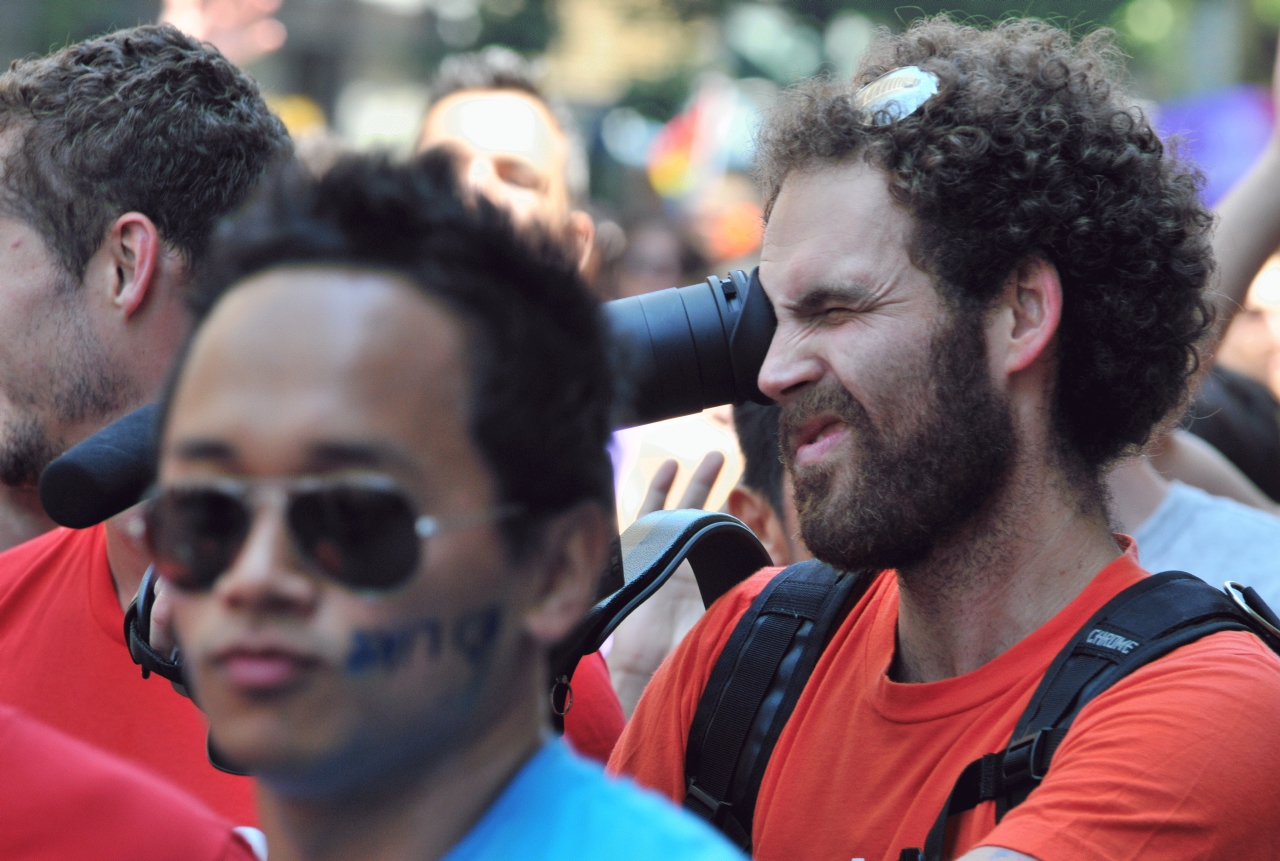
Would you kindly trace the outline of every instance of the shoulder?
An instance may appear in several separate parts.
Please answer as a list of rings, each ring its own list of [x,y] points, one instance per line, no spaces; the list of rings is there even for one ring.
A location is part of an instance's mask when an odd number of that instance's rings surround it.
[[[1212,523],[1213,527],[1229,534],[1245,532],[1255,535],[1268,536],[1280,541],[1280,518],[1267,512],[1228,498],[1212,495],[1199,488],[1175,481],[1170,484],[1167,497],[1173,509],[1185,511],[1193,520]]]
[[[58,847],[41,858],[95,851],[94,847],[112,847],[102,858],[213,859],[253,858],[230,825],[188,794],[153,774],[47,726],[8,706],[0,706],[0,767],[9,790],[0,789],[0,851],[11,838],[18,844]],[[76,828],[64,828],[67,822],[76,822]]]
[[[1251,632],[1229,631],[1216,633],[1186,645],[1138,669],[1103,692],[1083,708],[1060,748],[1065,761],[1089,751],[1124,750],[1133,763],[1171,757],[1188,764],[1201,755],[1206,778],[1219,771],[1249,772],[1261,763],[1249,761],[1260,756],[1274,776],[1264,778],[1280,795],[1280,771],[1272,767],[1280,758],[1280,734],[1274,733],[1274,718],[1280,714],[1280,658]]]
[[[1185,570],[1215,585],[1227,580],[1236,580],[1255,587],[1269,603],[1280,599],[1280,570],[1274,562],[1280,554],[1280,518],[1230,499],[1210,495],[1201,490],[1175,482],[1161,507],[1136,535],[1143,565],[1150,570]]]
[[[78,560],[83,555],[92,555],[99,546],[105,547],[105,526],[100,524],[87,529],[77,530],[59,527],[0,553],[0,593],[10,583],[33,571],[61,566],[73,559]]]
[[[1280,659],[1253,634],[1233,631],[1214,634],[1182,647],[1140,669],[1097,696],[1080,713],[1054,757],[1043,783],[1003,820],[989,841],[1037,856],[1065,835],[1090,857],[1159,858],[1174,857],[1273,857],[1280,846],[1280,820],[1274,816],[1275,799],[1280,796],[1280,736],[1274,729],[1275,715],[1280,714]]]
[[[738,861],[744,857],[715,830],[701,820],[674,806],[671,801],[639,786],[628,779],[607,776],[600,768],[565,751],[566,761],[562,766],[571,777],[562,803],[583,819],[574,826],[593,851],[574,853],[582,861],[596,857],[616,860],[660,858],[673,860]]]

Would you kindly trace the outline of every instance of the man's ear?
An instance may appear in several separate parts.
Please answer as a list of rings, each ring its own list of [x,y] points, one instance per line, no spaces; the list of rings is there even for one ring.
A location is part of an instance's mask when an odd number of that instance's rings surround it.
[[[744,522],[760,540],[769,554],[774,565],[789,565],[792,561],[790,549],[781,520],[771,504],[758,492],[738,484],[731,490],[724,511]]]
[[[106,243],[107,258],[114,271],[110,280],[112,304],[119,308],[128,320],[143,306],[150,293],[156,276],[158,261],[162,251],[160,236],[153,222],[146,216],[137,212],[129,212],[116,219],[107,234]]]
[[[1010,374],[1026,369],[1043,355],[1056,334],[1061,320],[1063,298],[1061,282],[1056,267],[1037,255],[1023,259],[1008,276],[994,314],[989,318],[989,333],[992,337],[992,359],[1003,365],[1003,370]]]
[[[570,239],[576,252],[579,270],[584,272],[589,262],[593,248],[595,228],[593,220],[587,212],[580,210],[574,210],[569,213],[568,231]]]
[[[609,559],[609,547],[613,532],[610,517],[598,503],[585,502],[557,516],[545,524],[541,547],[536,551],[543,580],[534,605],[525,615],[525,628],[538,642],[550,647],[567,635],[580,620],[595,600],[599,583]]]

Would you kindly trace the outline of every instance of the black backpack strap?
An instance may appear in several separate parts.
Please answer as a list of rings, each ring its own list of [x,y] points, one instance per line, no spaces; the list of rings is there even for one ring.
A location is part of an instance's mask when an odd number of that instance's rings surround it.
[[[1235,630],[1251,631],[1262,637],[1272,649],[1280,650],[1280,641],[1258,625],[1227,594],[1184,572],[1167,572],[1147,577],[1123,591],[1101,608],[1073,637],[1054,659],[1016,726],[1005,751],[986,755],[965,767],[927,837],[924,849],[903,849],[899,861],[942,861],[947,819],[988,800],[997,802],[997,821],[1029,795],[1044,778],[1054,754],[1081,710],[1095,697],[1132,672],[1182,646],[1217,632]]]
[[[685,766],[686,788],[685,807],[715,825],[742,849],[749,850],[755,802],[764,771],[781,730],[790,716],[817,661],[837,627],[875,577],[871,573],[845,574],[815,560],[792,565],[774,577],[742,616],[720,654],[701,697],[688,737]]]

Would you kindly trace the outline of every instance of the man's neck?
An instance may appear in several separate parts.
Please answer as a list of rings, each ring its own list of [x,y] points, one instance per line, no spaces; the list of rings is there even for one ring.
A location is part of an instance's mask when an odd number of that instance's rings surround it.
[[[4,487],[0,497],[0,552],[21,544],[50,530],[56,526],[44,512],[35,487]]]
[[[272,861],[434,861],[444,856],[471,829],[506,786],[541,745],[543,738],[543,692],[540,685],[530,685],[527,696],[503,709],[499,719],[450,758],[431,767],[415,780],[395,781],[399,789],[386,793],[382,786],[370,788],[368,797],[302,799],[287,797],[273,791],[267,781],[259,782],[259,808],[262,828],[267,835]]]
[[[894,681],[915,683],[937,681],[971,672],[1003,653],[1058,613],[1086,587],[1096,574],[1120,554],[1102,512],[1086,510],[1059,471],[1021,462],[1014,464],[1009,480],[980,513],[942,544],[921,564],[899,571],[898,643],[890,673]]]

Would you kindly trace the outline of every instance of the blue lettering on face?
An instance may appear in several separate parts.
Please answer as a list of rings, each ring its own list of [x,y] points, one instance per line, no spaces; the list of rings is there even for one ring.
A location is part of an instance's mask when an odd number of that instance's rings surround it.
[[[394,671],[409,661],[421,645],[430,660],[440,659],[444,643],[444,624],[437,618],[422,618],[406,626],[390,629],[360,629],[353,633],[351,646],[344,664],[347,672],[360,674],[376,670]],[[475,666],[485,661],[501,627],[501,611],[497,606],[460,615],[450,626],[449,645]]]
[[[496,607],[463,615],[459,618],[453,630],[452,638],[454,647],[473,664],[480,664],[486,661],[491,647],[496,639],[500,625],[501,612]]]

